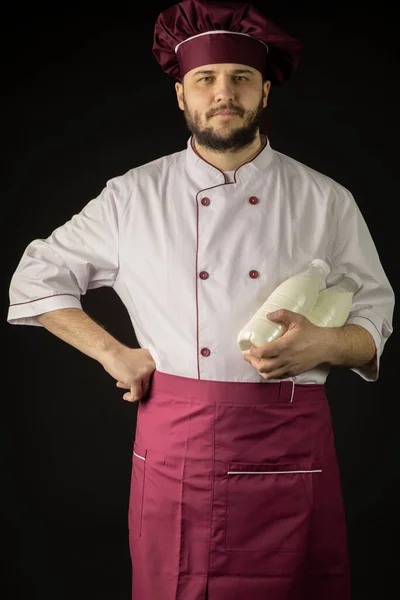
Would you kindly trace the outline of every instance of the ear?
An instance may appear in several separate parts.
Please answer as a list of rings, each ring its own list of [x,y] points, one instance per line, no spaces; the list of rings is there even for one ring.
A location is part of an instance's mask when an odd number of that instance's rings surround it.
[[[269,80],[266,80],[263,85],[263,107],[265,108],[267,106],[271,83]]]
[[[181,110],[184,110],[184,99],[183,84],[179,82],[175,82],[175,89],[177,97],[178,105]]]

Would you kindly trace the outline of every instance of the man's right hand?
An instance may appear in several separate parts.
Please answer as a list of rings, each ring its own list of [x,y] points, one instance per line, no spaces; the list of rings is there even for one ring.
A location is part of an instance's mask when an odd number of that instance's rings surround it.
[[[121,347],[118,351],[107,355],[102,362],[103,367],[113,378],[117,380],[116,386],[120,388],[130,390],[123,395],[123,399],[130,402],[135,402],[139,400],[148,393],[149,389],[151,376],[155,370],[156,366],[151,354],[147,349],[134,349],[126,347]]]
[[[149,388],[151,376],[155,369],[156,365],[148,349],[132,349],[122,344],[84,312],[82,308],[75,308],[58,309],[37,315],[37,320],[49,331],[93,359],[97,360],[103,367],[117,382],[117,387],[130,390],[123,395],[123,399],[132,402],[138,401],[142,397],[147,394]]]

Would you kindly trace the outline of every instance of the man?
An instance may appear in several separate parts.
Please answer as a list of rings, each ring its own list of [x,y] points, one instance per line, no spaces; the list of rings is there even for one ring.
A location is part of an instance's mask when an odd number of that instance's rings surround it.
[[[382,350],[392,331],[394,296],[369,231],[351,193],[336,182],[274,149],[259,127],[272,85],[283,84],[297,68],[302,45],[270,22],[251,5],[185,0],[161,13],[156,22],[153,51],[163,70],[174,78],[178,104],[192,134],[185,150],[158,159],[110,180],[102,193],[45,240],[34,240],[26,249],[11,282],[8,322],[42,326],[100,363],[125,392],[124,400],[139,401],[133,459],[129,521],[134,600],[243,600],[350,600],[350,589],[345,522],[329,407],[323,386],[331,366],[347,366],[367,381],[377,381]],[[325,260],[331,268],[325,285],[334,285],[346,272],[355,271],[364,283],[353,299],[352,310],[345,326],[331,329],[316,327],[306,317],[284,309],[269,317],[287,325],[282,337],[242,355],[237,344],[237,334],[278,283],[305,268],[314,257]],[[87,290],[111,285],[128,310],[140,347],[134,350],[121,344],[82,311],[80,298]]]

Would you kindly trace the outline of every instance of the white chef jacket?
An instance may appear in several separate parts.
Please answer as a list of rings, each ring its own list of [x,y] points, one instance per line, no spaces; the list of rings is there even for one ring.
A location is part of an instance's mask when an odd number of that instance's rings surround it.
[[[88,290],[105,286],[112,286],[127,310],[140,347],[149,349],[159,372],[202,380],[269,383],[244,358],[237,342],[238,333],[275,288],[284,280],[306,268],[314,258],[324,259],[331,268],[324,287],[336,284],[345,273],[353,271],[360,276],[363,286],[353,297],[353,305],[347,322],[361,325],[373,336],[377,352],[375,365],[351,369],[369,382],[378,378],[380,356],[392,329],[394,295],[365,222],[351,193],[336,181],[271,148],[269,140],[255,158],[236,169],[233,182],[229,182],[224,173],[201,158],[189,138],[186,149],[158,159],[108,180],[102,192],[66,223],[58,228],[46,239],[36,239],[28,245],[11,280],[8,322],[12,324],[40,325],[35,315],[62,308],[81,307],[81,298]],[[290,379],[297,383],[320,384],[325,382],[330,367],[319,366]]]

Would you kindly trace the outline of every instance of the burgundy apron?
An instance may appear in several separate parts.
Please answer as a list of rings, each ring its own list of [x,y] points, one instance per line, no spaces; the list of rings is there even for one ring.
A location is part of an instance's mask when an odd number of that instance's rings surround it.
[[[290,381],[264,383],[208,381],[175,376],[154,371],[148,395],[139,402],[133,459],[129,511],[129,535],[132,566],[132,600],[244,600],[350,600],[350,583],[345,520],[340,479],[333,438],[331,416],[324,385],[295,385]]]

